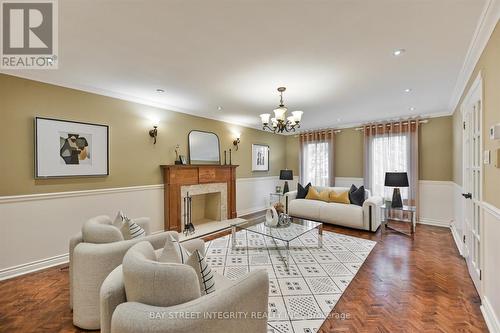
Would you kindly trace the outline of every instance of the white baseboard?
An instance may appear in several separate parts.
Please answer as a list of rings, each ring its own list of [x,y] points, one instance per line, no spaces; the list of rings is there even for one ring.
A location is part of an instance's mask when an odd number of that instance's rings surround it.
[[[485,295],[482,299],[482,304],[480,308],[486,323],[490,332],[491,333],[500,333],[500,322],[499,318],[497,318],[489,301],[487,297]]]
[[[441,227],[449,228],[450,226],[451,221],[449,220],[445,220],[426,218],[419,218],[419,219],[417,222],[417,223],[427,225]]]
[[[69,254],[63,254],[58,256],[57,256],[36,261],[12,267],[7,268],[0,270],[0,281],[12,278],[44,269],[59,265],[64,264],[69,262]]]
[[[461,256],[463,256],[463,242],[461,237],[456,229],[455,223],[452,223],[450,227],[451,232],[456,246]]]

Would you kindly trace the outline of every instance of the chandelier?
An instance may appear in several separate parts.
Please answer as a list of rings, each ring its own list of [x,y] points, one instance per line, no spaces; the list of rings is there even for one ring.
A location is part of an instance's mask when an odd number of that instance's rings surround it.
[[[298,128],[300,128],[300,122],[302,117],[303,111],[293,111],[291,116],[286,117],[286,112],[289,110],[284,106],[283,99],[283,93],[286,89],[286,87],[278,87],[277,89],[280,94],[280,103],[278,107],[274,111],[274,117],[272,118],[270,113],[261,114],[260,117],[262,122],[263,130],[268,130],[274,133],[293,132]]]

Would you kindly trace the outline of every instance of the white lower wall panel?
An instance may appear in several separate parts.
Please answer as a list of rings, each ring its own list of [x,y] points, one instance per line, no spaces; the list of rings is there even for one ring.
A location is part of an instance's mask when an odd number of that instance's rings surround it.
[[[130,217],[146,216],[151,218],[152,224],[151,232],[163,230],[163,185],[151,185],[134,187],[84,191],[42,194],[7,197],[0,197],[0,212],[2,232],[0,234],[0,279],[66,262],[70,237],[78,233],[84,221],[94,216],[101,215],[107,215],[113,218],[120,209]]]
[[[500,333],[500,285],[498,281],[500,274],[500,242],[500,209],[483,201],[482,206],[483,216],[482,245],[482,269],[481,293],[482,303],[481,310],[491,333]]]
[[[454,218],[454,183],[449,181],[435,181],[419,180],[419,199],[420,203],[419,218],[419,223],[445,227],[449,227]]]
[[[269,205],[270,199],[270,193],[276,192],[276,186],[281,186],[282,190],[285,182],[276,176],[270,176],[267,177],[240,178],[236,180],[236,191],[237,215],[240,216],[246,215],[266,209]],[[288,182],[290,191],[296,190],[297,186],[298,177],[294,177],[294,180]]]
[[[338,187],[351,187],[352,183],[353,184],[358,187],[364,185],[364,179],[362,178],[348,177],[336,177],[335,180],[335,186]]]

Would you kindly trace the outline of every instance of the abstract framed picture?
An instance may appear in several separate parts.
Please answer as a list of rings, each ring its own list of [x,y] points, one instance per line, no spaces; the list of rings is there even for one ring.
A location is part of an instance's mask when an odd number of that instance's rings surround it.
[[[105,125],[87,123],[38,117],[35,117],[35,179],[70,177],[105,176],[109,175],[109,127]]]
[[[252,144],[252,171],[269,171],[269,146],[267,145],[256,144]]]

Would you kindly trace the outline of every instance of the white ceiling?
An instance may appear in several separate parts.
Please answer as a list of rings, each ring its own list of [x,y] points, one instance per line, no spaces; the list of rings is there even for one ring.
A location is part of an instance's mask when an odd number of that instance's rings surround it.
[[[354,124],[366,121],[450,112],[450,101],[486,0],[369,0],[361,1],[233,0],[159,1],[59,0],[59,70],[3,71],[7,73],[164,107],[173,110],[255,127],[260,127],[259,114],[269,112],[278,104],[279,98],[276,88],[282,85],[288,87],[283,99],[290,110],[304,110],[303,129]],[[392,50],[402,48],[407,50],[403,56],[393,57]],[[157,88],[165,89],[165,94],[156,93]],[[404,88],[412,88],[412,93],[404,93]]]

